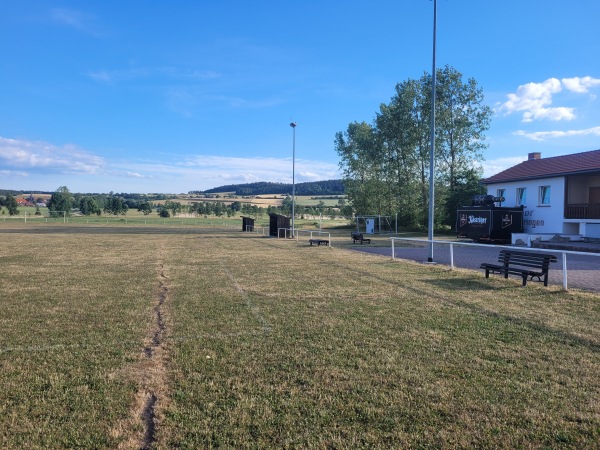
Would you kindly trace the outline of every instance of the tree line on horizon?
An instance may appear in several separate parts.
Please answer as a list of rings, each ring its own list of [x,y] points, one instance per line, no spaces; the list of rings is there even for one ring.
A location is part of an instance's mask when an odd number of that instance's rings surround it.
[[[290,196],[286,197],[280,206],[271,205],[266,208],[237,201],[226,203],[219,201],[204,201],[185,204],[172,200],[167,200],[163,203],[153,203],[144,197],[132,198],[126,198],[118,194],[72,194],[66,186],[62,186],[52,193],[47,203],[48,215],[59,218],[64,216],[81,215],[86,216],[106,214],[111,215],[126,215],[130,209],[135,209],[146,216],[154,212],[161,217],[165,218],[182,214],[192,214],[196,216],[220,216],[232,217],[238,214],[259,218],[272,213],[290,215],[292,210],[292,201]],[[298,217],[309,216],[325,216],[334,217],[342,215],[351,219],[352,211],[343,198],[339,198],[337,206],[326,206],[322,200],[315,206],[296,205],[295,212]],[[11,194],[7,194],[4,198],[0,197],[0,208],[5,205],[10,216],[19,215],[18,206],[15,197]],[[36,214],[40,213],[38,207]]]
[[[277,194],[291,194],[293,186],[291,183],[259,182],[251,183],[226,185],[202,191],[190,191],[189,194],[205,194],[222,193],[227,192],[242,196]],[[336,180],[330,180],[296,183],[295,190],[296,195],[344,195],[344,184],[342,179]]]

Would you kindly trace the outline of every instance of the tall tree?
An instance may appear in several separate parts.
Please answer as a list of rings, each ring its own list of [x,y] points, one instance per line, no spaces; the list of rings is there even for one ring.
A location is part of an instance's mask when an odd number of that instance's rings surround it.
[[[365,123],[351,122],[346,133],[336,133],[335,148],[339,156],[347,193],[355,212],[362,214],[398,215],[403,225],[413,228],[424,228],[427,222],[428,211],[431,98],[431,74],[425,74],[419,79],[405,81],[397,84],[396,91],[389,104],[382,104],[372,126]],[[447,199],[460,197],[461,193],[472,188],[471,181],[477,172],[473,170],[474,164],[482,159],[482,151],[486,146],[484,132],[488,129],[492,110],[483,104],[483,94],[474,79],[462,82],[462,75],[451,66],[437,70],[436,103],[436,143],[435,152],[436,174],[436,223],[453,224],[452,216],[444,206]]]
[[[73,197],[69,190],[66,186],[61,186],[53,193],[47,205],[49,212],[52,217],[60,217],[64,215],[68,216],[71,214],[71,210],[73,206]]]
[[[14,196],[10,194],[7,194],[6,197],[5,202],[4,202],[10,216],[19,215],[18,204]]]
[[[122,197],[115,195],[111,191],[111,193],[105,202],[104,208],[104,212],[108,214],[119,215],[124,215],[128,213],[129,208],[125,201]]]
[[[340,167],[343,171],[345,191],[355,210],[359,214],[385,214],[384,205],[385,180],[383,176],[383,162],[381,156],[381,149],[374,127],[364,122],[352,122],[344,133],[340,132],[336,133],[335,144],[335,149],[340,157]]]
[[[482,152],[488,146],[483,142],[485,138],[484,132],[489,128],[492,111],[490,107],[483,104],[483,93],[481,89],[473,78],[469,78],[466,83],[462,81],[462,74],[449,65],[437,71],[436,102],[436,157],[441,177],[452,193],[459,179],[464,177],[473,167],[473,163],[483,160]]]
[[[81,213],[87,216],[92,214],[101,215],[101,209],[94,198],[90,196],[84,196],[79,199],[79,209]]]
[[[145,215],[149,215],[152,211],[152,205],[150,202],[146,201],[140,201],[137,206],[137,210]]]

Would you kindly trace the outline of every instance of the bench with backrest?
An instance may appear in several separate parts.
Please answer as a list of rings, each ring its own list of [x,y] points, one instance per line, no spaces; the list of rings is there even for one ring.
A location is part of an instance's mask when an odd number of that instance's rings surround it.
[[[322,244],[328,246],[329,246],[329,240],[325,239],[321,239],[313,238],[314,239],[309,239],[309,242],[311,246],[315,244],[318,246],[319,246]]]
[[[369,238],[364,238],[363,233],[357,232],[352,232],[351,235],[351,240],[352,238],[354,244],[356,244],[357,241],[361,243],[361,244],[366,243],[370,244],[371,243],[371,239]]]
[[[508,278],[509,274],[521,276],[524,287],[528,280],[542,282],[543,280],[544,286],[548,286],[548,278],[549,266],[551,262],[557,262],[556,256],[550,254],[525,251],[501,250],[498,257],[499,264],[482,263],[480,268],[485,269],[485,275],[488,279],[490,273],[504,274],[504,278]]]

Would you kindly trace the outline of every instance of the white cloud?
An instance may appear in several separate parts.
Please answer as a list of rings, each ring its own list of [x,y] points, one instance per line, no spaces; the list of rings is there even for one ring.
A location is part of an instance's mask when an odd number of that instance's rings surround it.
[[[96,22],[95,17],[89,14],[70,9],[62,8],[56,8],[51,10],[51,19],[58,23],[75,29],[81,32],[97,37],[101,36],[103,34]]]
[[[218,72],[207,70],[208,71],[194,70],[186,70],[173,67],[130,67],[130,68],[115,70],[93,70],[88,72],[87,76],[97,82],[108,83],[136,80],[153,77],[160,77],[167,80],[184,81],[205,81],[218,79],[222,76]]]
[[[128,172],[124,175],[131,178],[148,178],[148,177],[142,174],[135,172]]]
[[[563,88],[575,93],[588,93],[590,88],[600,85],[600,80],[587,76],[585,77],[563,78],[561,81],[556,78],[550,78],[541,83],[528,83],[518,87],[516,93],[511,93],[507,95],[508,100],[502,104],[497,109],[498,112],[502,112],[508,115],[518,112],[522,112],[522,122],[531,122],[535,120],[548,120],[553,121],[572,120],[576,117],[574,108],[561,106],[555,107],[551,107],[555,95],[563,91]]]
[[[549,120],[553,121],[570,120],[575,119],[574,108],[560,107],[555,108],[537,108],[523,113],[523,122],[531,122],[534,120]]]
[[[0,176],[5,188],[17,187],[28,176],[29,189],[53,189],[57,186],[66,185],[74,192],[187,192],[191,190],[207,189],[227,184],[235,184],[262,181],[292,183],[292,158],[246,157],[235,157],[208,155],[183,156],[169,153],[150,161],[149,157],[115,160],[108,160],[86,152],[71,145],[61,147],[48,143],[4,138],[0,136]],[[337,163],[296,158],[296,182],[336,179],[340,177]]]
[[[589,92],[589,88],[600,85],[600,79],[596,79],[589,76],[584,77],[564,78],[563,77],[562,82],[565,88],[573,92],[580,93],[585,93]]]
[[[60,147],[45,142],[10,139],[0,137],[0,160],[3,160],[6,165],[20,169],[43,169],[48,172],[49,171],[64,173],[83,173],[92,174],[100,172],[105,165],[103,158],[85,152],[72,145],[68,145]]]
[[[532,140],[539,141],[543,141],[548,139],[552,139],[565,137],[584,136],[591,135],[596,136],[600,136],[600,126],[581,130],[553,131],[533,132],[528,132],[521,130],[516,131],[514,134],[525,137]]]
[[[527,156],[517,156],[511,157],[500,158],[484,161],[479,163],[483,170],[483,177],[486,178],[496,174],[520,163],[527,160]]]
[[[8,178],[9,177],[28,177],[29,175],[27,172],[19,171],[4,170],[0,170],[0,176]]]
[[[112,165],[116,170],[131,171],[144,174],[152,174],[153,180],[176,180],[179,185],[185,181],[189,186],[186,190],[206,189],[224,184],[250,183],[259,181],[292,183],[292,158],[242,157],[234,157],[207,155],[197,155],[189,157],[183,161],[172,163],[163,160],[154,162],[130,162]],[[305,160],[296,158],[296,182],[335,179],[340,177],[338,164],[321,161]]]

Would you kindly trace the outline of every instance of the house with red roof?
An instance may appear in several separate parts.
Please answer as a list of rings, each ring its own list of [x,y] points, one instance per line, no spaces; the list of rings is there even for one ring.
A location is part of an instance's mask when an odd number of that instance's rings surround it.
[[[581,153],[547,158],[542,158],[541,153],[529,153],[528,160],[481,181],[487,186],[488,194],[505,198],[500,206],[524,206],[524,229],[525,233],[578,235],[585,237],[600,238],[600,149]]]

